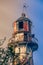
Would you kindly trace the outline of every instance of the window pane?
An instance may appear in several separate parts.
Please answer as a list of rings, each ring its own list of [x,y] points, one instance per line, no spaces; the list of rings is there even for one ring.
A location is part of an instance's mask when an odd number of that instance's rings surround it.
[[[25,21],[23,25],[24,31],[29,31],[29,28],[28,21]]]
[[[15,49],[15,53],[19,53],[19,47],[16,47]]]
[[[26,55],[27,54],[20,54],[20,56],[19,56],[21,63],[24,59],[25,61]]]
[[[17,25],[15,21],[13,25],[14,27],[14,34],[17,30]]]
[[[21,20],[19,23],[19,30],[22,29],[23,29],[23,22]]]
[[[15,36],[15,40],[14,38],[15,42],[19,41],[20,42],[24,40],[24,33],[17,33]]]
[[[20,49],[20,53],[26,53],[26,47],[24,46],[23,45]]]
[[[30,47],[27,47],[27,53],[33,52],[32,51]]]

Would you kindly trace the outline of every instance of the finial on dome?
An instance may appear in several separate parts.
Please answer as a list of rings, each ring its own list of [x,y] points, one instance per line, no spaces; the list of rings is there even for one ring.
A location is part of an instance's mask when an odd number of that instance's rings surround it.
[[[25,17],[27,15],[24,13],[22,13],[22,17]]]

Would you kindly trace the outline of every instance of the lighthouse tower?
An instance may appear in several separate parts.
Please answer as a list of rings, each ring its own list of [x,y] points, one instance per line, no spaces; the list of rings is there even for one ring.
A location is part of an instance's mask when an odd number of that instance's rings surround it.
[[[10,42],[9,45],[13,46],[13,53],[14,51],[13,58],[13,65],[34,65],[33,60],[33,52],[37,50],[38,48],[37,39],[36,39],[34,34],[32,34],[31,30],[32,24],[31,20],[28,18],[27,18],[25,13],[22,13],[22,16],[15,21],[14,21],[13,25],[14,31]]]

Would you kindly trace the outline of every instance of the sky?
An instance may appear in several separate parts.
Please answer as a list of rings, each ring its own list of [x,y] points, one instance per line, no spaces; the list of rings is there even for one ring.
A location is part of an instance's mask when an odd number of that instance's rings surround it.
[[[4,37],[6,37],[6,40],[5,43],[2,46],[3,47],[5,48],[7,46],[9,38],[11,38],[13,32],[13,22],[16,21],[21,15],[22,12],[23,12],[23,5],[25,3],[27,4],[27,6],[30,6],[26,9],[26,14],[27,16],[32,21],[33,24],[32,24],[32,33],[34,33],[35,34],[35,36],[38,39],[38,46],[40,47],[38,49],[37,51],[33,53],[34,65],[43,65],[43,0],[0,0],[0,39],[3,39]],[[1,46],[0,47],[1,47]]]

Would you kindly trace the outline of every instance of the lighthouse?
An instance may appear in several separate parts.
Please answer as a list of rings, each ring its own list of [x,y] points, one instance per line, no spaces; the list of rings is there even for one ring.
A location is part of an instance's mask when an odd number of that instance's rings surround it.
[[[35,34],[32,34],[31,27],[32,27],[32,23],[30,19],[26,17],[26,14],[24,13],[23,12],[20,18],[18,18],[15,22],[14,20],[13,27],[13,31],[14,29],[13,33],[12,38],[11,38],[9,43],[9,47],[14,47],[12,49],[14,54],[13,55],[13,65],[34,65],[33,60],[33,52],[37,50],[38,48],[37,39],[35,38]]]
[[[32,21],[25,15],[27,14],[23,12],[21,16],[22,17],[20,17],[15,21],[13,23],[13,32],[12,36],[9,41],[8,46],[9,51],[10,50],[12,58],[12,64],[15,65],[34,65],[33,60],[33,52],[37,50],[38,48],[38,42],[37,38],[36,38],[34,33],[32,33]],[[22,7],[26,9],[27,8],[25,4],[24,6]]]

